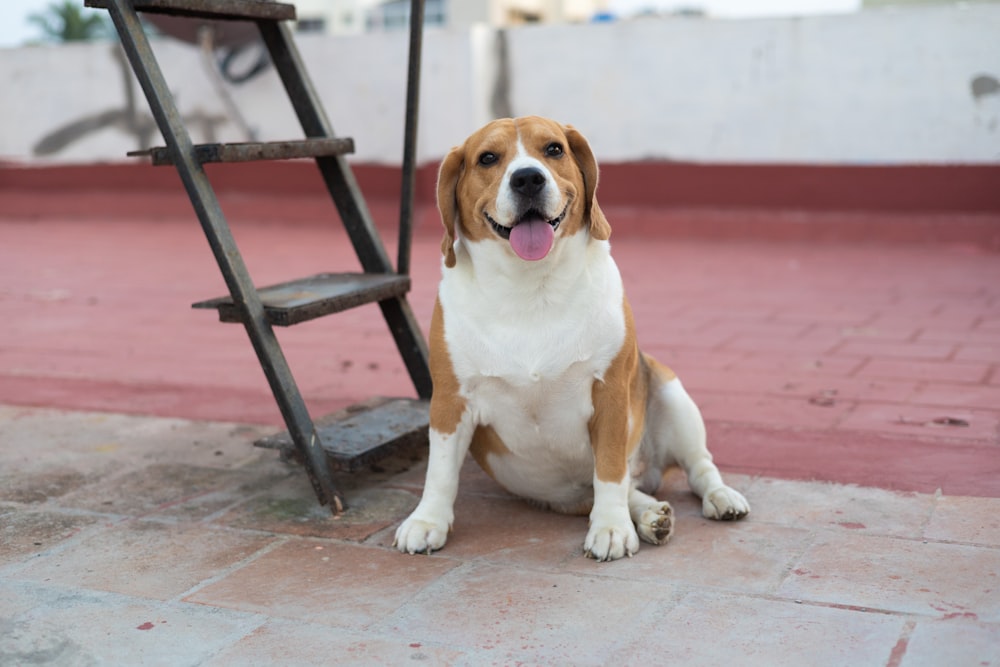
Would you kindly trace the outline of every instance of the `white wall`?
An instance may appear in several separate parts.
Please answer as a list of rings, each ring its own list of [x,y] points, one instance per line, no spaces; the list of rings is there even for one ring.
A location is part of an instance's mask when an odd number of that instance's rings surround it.
[[[846,16],[756,20],[650,19],[610,24],[546,25],[508,30],[506,103],[515,115],[538,113],[574,124],[586,132],[602,161],[677,159],[716,162],[787,162],[864,164],[1000,162],[1000,94],[972,95],[971,80],[983,74],[1000,80],[1000,7],[994,5],[865,12]],[[110,43],[0,50],[0,160],[33,163],[121,160],[140,140],[125,124],[126,90],[116,50]],[[355,138],[358,161],[398,164],[401,152],[406,52],[404,33],[382,33],[336,37],[302,36],[297,42],[337,132]],[[428,30],[425,36],[420,145],[421,161],[435,160],[493,114],[496,77],[503,68],[493,30],[476,28],[468,31]],[[193,118],[195,141],[245,141],[225,112],[194,47],[165,39],[154,46],[183,114]],[[230,91],[263,140],[302,136],[272,69]],[[34,150],[43,138],[67,126],[73,140],[56,153],[40,157]],[[135,83],[135,111],[148,123],[148,108]],[[214,137],[204,125],[215,121]]]
[[[1000,79],[1000,6],[962,9],[950,7],[894,12],[882,11],[832,17],[730,21],[683,20],[630,22],[617,25],[558,26],[524,29],[511,34],[514,78],[513,107],[519,113],[530,108],[587,127],[598,154],[613,161],[665,157],[688,160],[758,162],[894,163],[901,162],[1000,162],[1000,94],[975,100],[971,92],[971,79],[983,73]],[[559,67],[536,65],[550,58],[554,42],[565,54]]]

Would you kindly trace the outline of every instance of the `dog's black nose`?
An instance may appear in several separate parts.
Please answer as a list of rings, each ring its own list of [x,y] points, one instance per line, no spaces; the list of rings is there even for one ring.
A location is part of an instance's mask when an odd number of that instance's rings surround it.
[[[517,193],[527,196],[533,196],[539,193],[545,184],[546,180],[544,175],[541,170],[535,167],[525,167],[515,170],[510,178],[510,187]]]

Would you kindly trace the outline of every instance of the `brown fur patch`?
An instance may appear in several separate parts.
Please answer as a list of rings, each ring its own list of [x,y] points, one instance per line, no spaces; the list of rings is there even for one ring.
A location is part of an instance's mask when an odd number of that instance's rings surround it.
[[[456,259],[453,246],[456,238],[455,227],[459,214],[456,188],[458,180],[464,168],[464,157],[462,149],[458,147],[451,150],[442,163],[438,173],[437,194],[437,202],[440,214],[445,231],[441,247],[447,268],[455,267]]]
[[[656,380],[659,386],[677,378],[676,373],[669,367],[661,363],[651,356],[647,354],[643,353],[643,359],[650,369],[651,375],[650,380]]]
[[[611,233],[611,227],[598,204],[596,196],[596,192],[598,181],[598,165],[589,144],[580,132],[571,126],[566,126],[565,133],[573,156],[582,174],[584,187],[584,207],[582,223],[588,227],[592,237],[598,240],[609,240]]]
[[[466,399],[460,395],[460,384],[454,370],[444,333],[443,312],[439,300],[436,300],[432,316],[429,339],[430,370],[432,375],[433,391],[430,406],[430,427],[443,434],[450,434],[455,432],[466,408]]]
[[[474,433],[470,446],[470,451],[473,457],[482,469],[491,477],[495,478],[489,464],[489,455],[501,456],[510,455],[510,451],[491,425],[478,425]]]
[[[628,473],[628,457],[638,444],[643,431],[650,367],[642,363],[635,336],[635,326],[629,302],[624,298],[623,305],[626,329],[625,339],[621,350],[606,370],[603,381],[595,381],[592,390],[594,413],[589,424],[591,442],[594,452],[596,476],[598,480],[608,482],[620,482]],[[630,415],[632,420],[631,431],[628,424]]]

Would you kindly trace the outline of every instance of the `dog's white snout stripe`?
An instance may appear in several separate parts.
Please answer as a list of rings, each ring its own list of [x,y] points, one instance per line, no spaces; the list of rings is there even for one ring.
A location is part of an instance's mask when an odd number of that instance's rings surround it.
[[[502,183],[498,190],[496,203],[497,221],[504,226],[512,226],[520,213],[521,197],[526,195],[534,197],[542,213],[552,218],[559,214],[561,200],[555,180],[551,173],[541,161],[528,154],[519,136],[514,159],[508,164]],[[540,175],[542,181],[536,186],[532,186],[533,192],[529,193],[524,191],[527,187],[518,191],[515,181],[521,176],[526,176],[530,171],[533,181]]]

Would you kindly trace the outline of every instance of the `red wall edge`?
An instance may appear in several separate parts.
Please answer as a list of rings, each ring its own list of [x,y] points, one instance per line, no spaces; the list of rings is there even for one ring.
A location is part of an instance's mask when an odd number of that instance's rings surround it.
[[[911,211],[1000,212],[1000,165],[918,165],[884,166],[713,164],[677,162],[635,162],[603,164],[598,197],[603,205],[678,208],[746,208],[833,211]],[[171,168],[154,168],[144,164],[115,163],[111,164],[34,167],[0,164],[0,190],[172,190],[181,188],[178,175]],[[323,194],[322,180],[313,164],[307,161],[206,165],[213,184],[220,192],[239,192],[294,196]],[[369,164],[351,165],[365,197],[372,199],[398,199],[400,188],[400,167]],[[428,164],[418,168],[416,193],[419,204],[433,203],[438,164]]]

